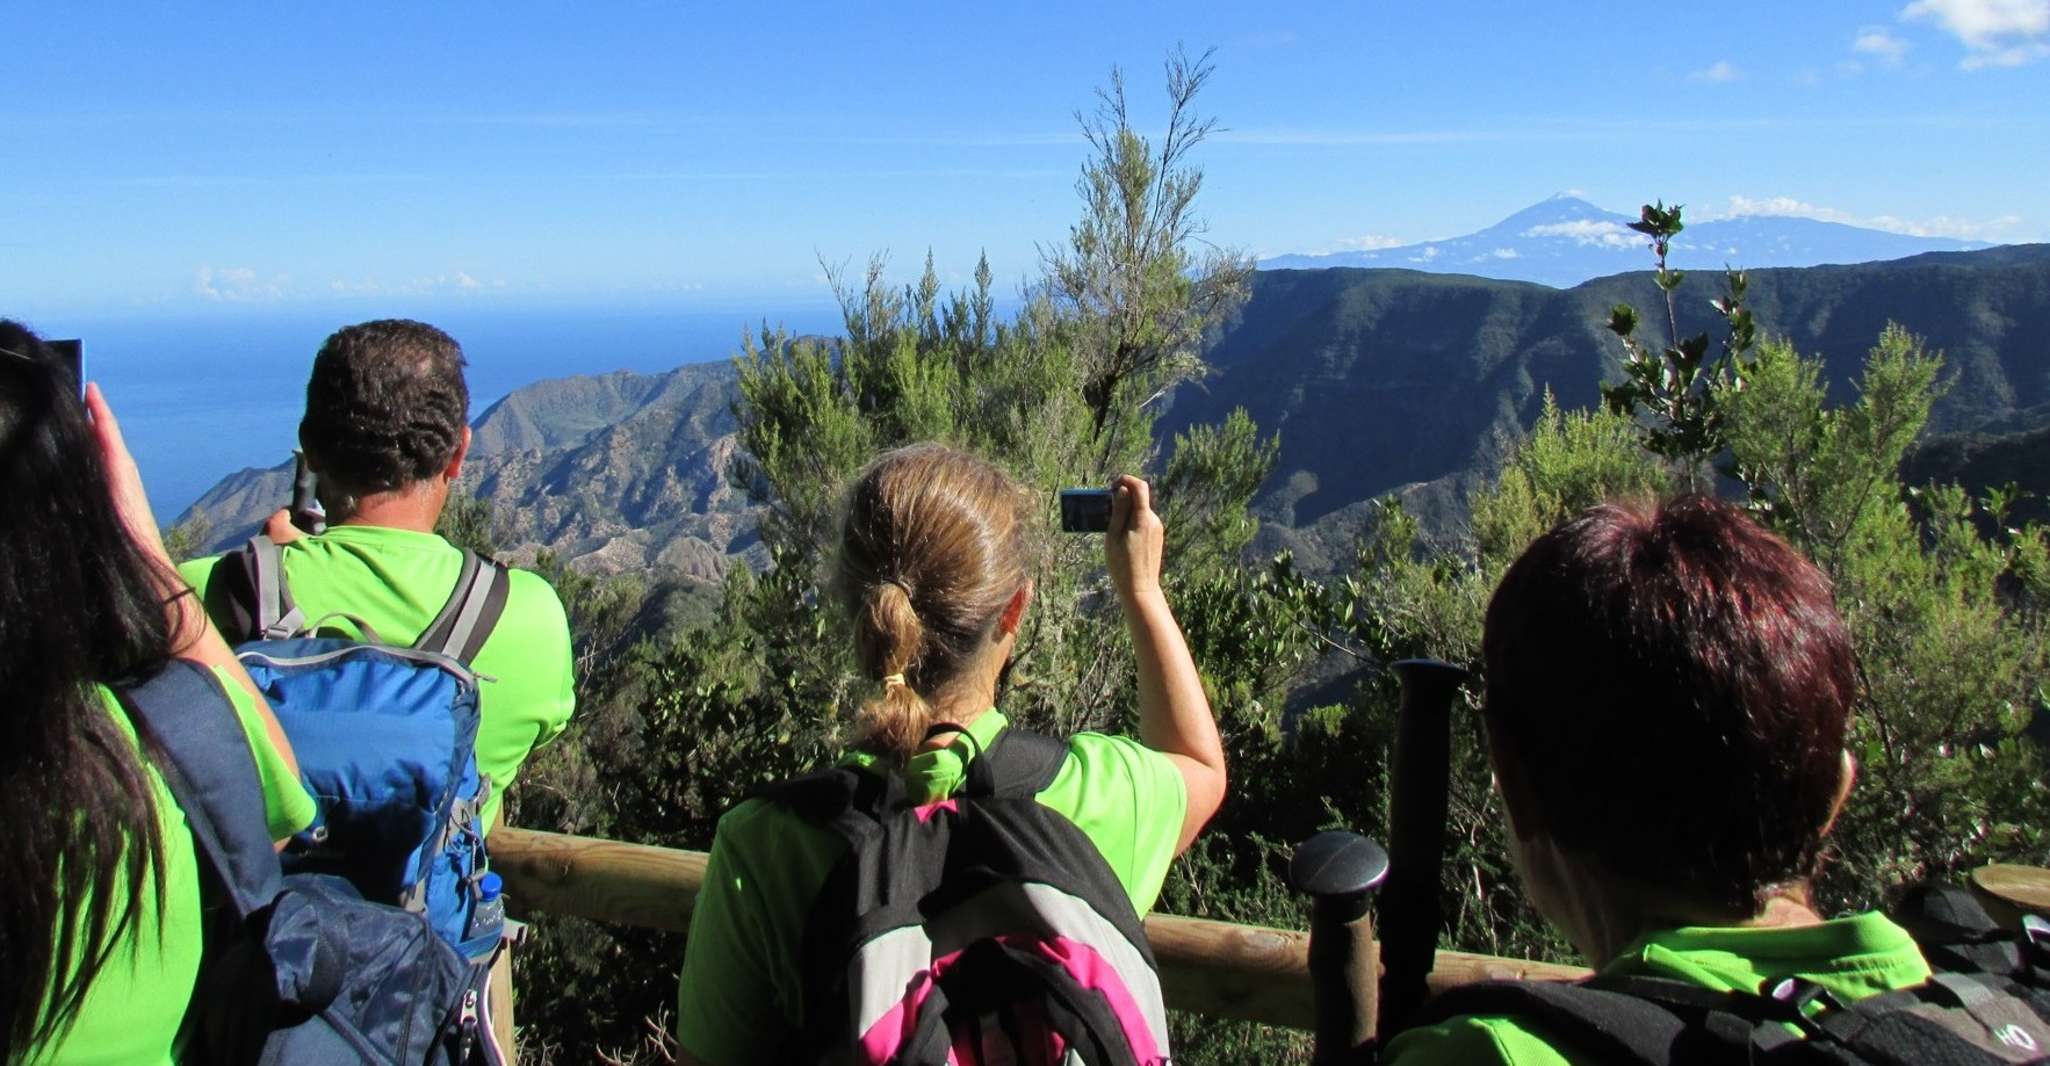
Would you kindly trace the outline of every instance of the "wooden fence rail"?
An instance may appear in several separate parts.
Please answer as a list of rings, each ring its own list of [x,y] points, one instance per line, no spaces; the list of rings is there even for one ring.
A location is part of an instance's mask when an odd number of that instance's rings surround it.
[[[522,911],[569,915],[598,921],[685,932],[708,862],[705,853],[502,827],[491,835],[492,867],[505,879],[509,898]],[[1304,1029],[1313,1025],[1305,932],[1156,914],[1145,921],[1170,1007],[1209,1015]],[[1440,950],[1431,979],[1432,990],[1489,979],[1573,980],[1588,972],[1576,967]]]

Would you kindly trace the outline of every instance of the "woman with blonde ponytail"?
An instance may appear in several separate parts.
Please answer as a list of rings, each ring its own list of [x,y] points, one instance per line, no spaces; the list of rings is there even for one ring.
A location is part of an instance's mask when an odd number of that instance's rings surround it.
[[[999,1028],[1023,1061],[1039,1061],[1050,1048],[1024,1048],[1017,1020],[984,1003],[979,1019],[964,1007],[919,1027],[921,1006],[940,1000],[967,969],[958,959],[985,957],[995,939],[1016,950],[1018,937],[974,934],[948,954],[931,941],[911,973],[879,976],[869,956],[850,969],[837,950],[851,928],[876,927],[886,906],[907,907],[913,934],[924,914],[940,927],[969,920],[941,913],[973,889],[990,896],[1035,881],[1035,900],[1065,885],[1108,885],[1107,899],[1077,888],[1105,929],[1125,930],[1136,943],[1068,943],[1042,920],[1031,932],[1060,942],[1050,955],[1107,960],[1091,976],[1147,956],[1137,918],[1152,907],[1170,864],[1216,811],[1225,790],[1225,760],[1201,682],[1159,585],[1163,530],[1144,481],[1118,478],[1104,557],[1138,657],[1139,737],[1085,733],[1055,741],[1011,728],[994,703],[1033,593],[1033,503],[999,468],[959,450],[926,443],[885,453],[860,475],[849,494],[834,584],[847,616],[857,661],[872,687],[860,710],[858,740],[842,766],[771,790],[722,817],[694,916],[681,978],[678,1033],[686,1061],[720,1066],[795,1061],[923,1061],[893,1041],[944,1040],[958,1062],[969,1045],[986,1049]],[[1080,1061],[1165,1062],[1166,1036],[1135,1020],[1158,1014],[1157,989],[1101,993],[1135,1029],[1108,1058],[1085,1053]],[[991,874],[1005,863],[974,831],[998,822],[1028,824],[1006,838],[1054,839],[1047,866]],[[973,884],[927,884],[893,902],[920,856]],[[889,839],[887,861],[852,853],[877,839]],[[1080,1046],[1065,1030],[1055,1047]]]

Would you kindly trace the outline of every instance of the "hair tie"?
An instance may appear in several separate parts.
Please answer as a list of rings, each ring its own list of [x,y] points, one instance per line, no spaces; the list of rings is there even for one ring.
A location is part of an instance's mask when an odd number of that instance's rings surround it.
[[[906,686],[907,682],[904,674],[900,672],[884,676],[881,680],[883,687],[886,692],[892,688]]]

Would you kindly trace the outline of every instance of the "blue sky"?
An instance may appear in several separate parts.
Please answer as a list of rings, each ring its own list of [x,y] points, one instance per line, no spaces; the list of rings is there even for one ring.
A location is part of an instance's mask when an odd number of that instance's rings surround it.
[[[1084,154],[1071,115],[1120,63],[1143,115],[1158,116],[1160,59],[1177,42],[1216,49],[1217,75],[1203,102],[1228,129],[1202,150],[1211,239],[1252,252],[1320,251],[1462,234],[1566,188],[1617,211],[1658,196],[1700,212],[1785,211],[1996,241],[2050,240],[2050,0],[1795,4],[1730,2],[1648,16],[1643,4],[931,4],[727,5],[675,4],[149,5],[18,3],[0,4],[0,38],[11,42],[0,94],[0,315],[280,307],[368,315],[387,305],[643,306],[774,311],[822,301],[819,267],[886,250],[908,271],[930,246],[950,276],[966,275],[983,248],[1006,285],[1024,280],[1076,211],[1072,180]]]

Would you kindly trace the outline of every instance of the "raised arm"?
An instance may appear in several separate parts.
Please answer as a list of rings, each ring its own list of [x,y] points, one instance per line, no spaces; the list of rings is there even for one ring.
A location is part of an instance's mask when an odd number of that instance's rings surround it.
[[[155,562],[175,656],[223,671],[250,694],[271,743],[295,778],[299,768],[289,742],[262,694],[206,614],[203,604],[193,590],[181,579],[165,547],[133,458],[126,446],[118,422],[96,383],[87,387],[86,401],[103,468],[116,506],[137,545]]]
[[[1132,638],[1137,660],[1140,741],[1172,760],[1186,783],[1187,807],[1176,853],[1186,850],[1223,801],[1227,783],[1226,762],[1212,712],[1184,638],[1172,614],[1160,584],[1165,527],[1150,504],[1150,486],[1139,478],[1123,475],[1113,485],[1113,508],[1106,544],[1107,564]]]

